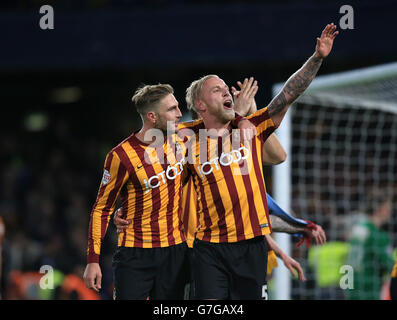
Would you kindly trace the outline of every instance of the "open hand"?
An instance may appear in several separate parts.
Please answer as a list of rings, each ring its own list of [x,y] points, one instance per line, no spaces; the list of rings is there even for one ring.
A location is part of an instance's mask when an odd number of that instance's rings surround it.
[[[339,33],[339,31],[336,31],[337,26],[333,24],[335,23],[331,23],[326,26],[322,32],[320,38],[317,38],[316,51],[316,56],[319,58],[326,58],[329,54],[331,52],[334,40]]]
[[[246,116],[256,111],[256,106],[254,98],[258,90],[257,81],[252,77],[248,78],[245,78],[243,82],[237,81],[238,86],[240,87],[240,92],[232,85],[232,92],[234,99],[234,107],[236,112],[242,116]],[[254,106],[255,110],[252,110]]]
[[[308,220],[305,221],[309,223],[308,224],[305,228],[305,230],[302,239],[298,242],[296,246],[298,247],[304,243],[308,249],[309,248],[310,248],[312,244],[313,239],[317,245],[324,245],[327,241],[325,232],[321,226],[314,223]]]
[[[302,268],[299,262],[298,262],[289,256],[285,254],[280,257],[282,260],[285,266],[295,278],[296,274],[295,272],[299,273],[298,274],[298,277],[301,282],[305,282],[306,280],[303,269]]]

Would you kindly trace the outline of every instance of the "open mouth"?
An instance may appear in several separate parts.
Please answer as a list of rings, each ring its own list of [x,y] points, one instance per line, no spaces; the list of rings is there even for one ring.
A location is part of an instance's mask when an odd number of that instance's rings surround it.
[[[223,104],[224,108],[228,110],[232,110],[233,109],[232,105],[232,101],[230,100],[226,100]]]

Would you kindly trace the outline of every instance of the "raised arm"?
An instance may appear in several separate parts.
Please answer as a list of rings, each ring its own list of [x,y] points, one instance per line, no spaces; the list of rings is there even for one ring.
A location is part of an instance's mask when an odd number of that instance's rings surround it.
[[[332,23],[326,26],[317,42],[315,52],[305,63],[303,66],[288,79],[283,88],[270,103],[268,107],[269,114],[276,126],[279,126],[288,108],[308,87],[316,75],[322,63],[323,59],[327,57],[331,51],[335,37],[337,36],[338,32],[335,25]]]

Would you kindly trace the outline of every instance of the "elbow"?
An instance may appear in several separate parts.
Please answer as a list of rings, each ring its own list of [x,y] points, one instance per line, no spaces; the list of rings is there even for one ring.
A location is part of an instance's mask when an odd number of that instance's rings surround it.
[[[285,152],[281,152],[281,153],[271,156],[273,157],[263,159],[263,165],[271,165],[269,166],[277,165],[283,163],[286,159],[287,155]]]
[[[287,157],[287,152],[286,154],[285,150],[280,151],[277,155],[277,156],[274,160],[273,165],[277,165],[282,163],[286,161]]]
[[[281,123],[281,121],[277,118],[279,117],[275,116],[273,117],[272,118],[273,124],[275,129],[273,130],[277,130],[279,127]]]
[[[280,160],[279,164],[285,162],[287,158],[287,154],[284,149],[283,151],[280,155],[280,159],[278,160]]]

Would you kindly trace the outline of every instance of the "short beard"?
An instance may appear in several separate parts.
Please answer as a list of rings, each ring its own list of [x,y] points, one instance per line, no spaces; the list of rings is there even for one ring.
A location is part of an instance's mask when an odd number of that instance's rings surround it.
[[[155,123],[154,126],[155,129],[161,130],[165,138],[166,137],[169,135],[171,135],[177,133],[178,130],[173,127],[172,127],[174,123],[173,121],[171,127],[173,128],[168,129],[168,124],[167,120],[165,124],[164,125],[163,121],[158,122],[160,123]]]
[[[211,115],[216,117],[219,121],[225,124],[229,122],[235,118],[235,113],[233,112],[221,112],[223,113],[214,112],[214,114],[211,114]]]
[[[162,125],[158,125],[156,122],[154,125],[154,128],[162,131],[165,136],[167,135],[167,128]]]

